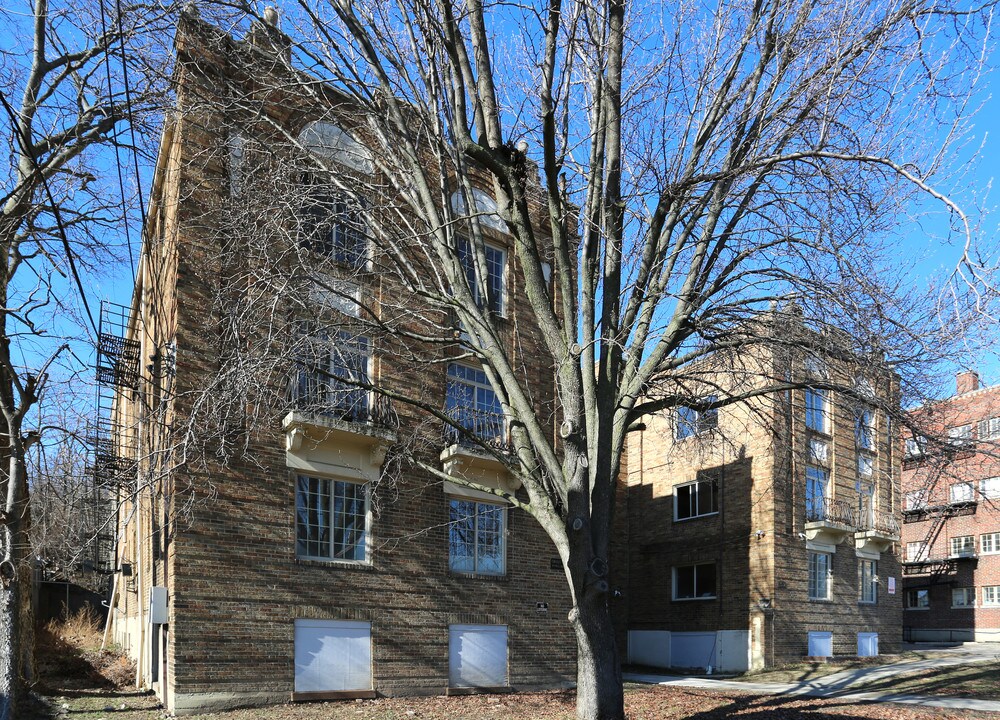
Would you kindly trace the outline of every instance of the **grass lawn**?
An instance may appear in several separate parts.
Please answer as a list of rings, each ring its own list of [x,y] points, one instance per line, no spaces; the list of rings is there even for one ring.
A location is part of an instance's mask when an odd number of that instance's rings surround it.
[[[1000,661],[991,661],[959,666],[946,667],[923,671],[898,675],[888,679],[852,687],[852,690],[865,691],[885,691],[900,693],[990,699],[1000,699]]]

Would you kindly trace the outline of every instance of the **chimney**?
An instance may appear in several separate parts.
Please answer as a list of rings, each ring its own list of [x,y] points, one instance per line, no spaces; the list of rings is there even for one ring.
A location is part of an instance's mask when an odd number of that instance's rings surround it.
[[[964,370],[956,374],[956,389],[959,396],[979,389],[979,376],[977,372],[973,370]]]

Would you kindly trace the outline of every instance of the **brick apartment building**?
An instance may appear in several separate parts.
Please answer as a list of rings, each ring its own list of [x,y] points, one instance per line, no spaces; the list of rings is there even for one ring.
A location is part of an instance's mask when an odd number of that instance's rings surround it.
[[[137,378],[116,395],[113,420],[122,463],[137,465],[138,489],[121,508],[110,631],[138,662],[138,683],[154,688],[168,710],[179,714],[196,709],[322,698],[439,693],[485,687],[531,688],[564,685],[575,677],[575,643],[568,623],[569,597],[558,555],[535,520],[498,497],[457,483],[464,476],[485,487],[516,491],[516,482],[497,459],[446,434],[419,411],[338,381],[306,362],[286,368],[292,390],[275,393],[277,409],[258,408],[253,422],[232,428],[245,445],[225,456],[181,442],[208,427],[190,422],[207,403],[222,402],[204,390],[220,387],[221,354],[244,346],[228,347],[219,284],[227,272],[223,242],[235,243],[237,260],[252,270],[256,257],[238,247],[246,237],[219,227],[237,179],[229,99],[236,84],[259,100],[255,110],[348,172],[373,172],[362,142],[324,113],[287,90],[261,91],[273,66],[272,29],[256,25],[247,39],[235,40],[187,11],[175,37],[177,108],[167,119],[156,168],[143,249],[126,335],[119,344],[137,358]],[[453,346],[390,345],[388,340],[343,334],[356,318],[336,299],[320,313],[329,323],[313,340],[330,344],[323,352],[339,377],[353,374],[444,409],[457,422],[502,447],[506,430],[500,407],[480,367],[457,356]],[[487,228],[491,309],[508,320],[501,337],[519,352],[541,413],[553,402],[552,370],[539,361],[537,329],[527,308],[503,226]],[[341,301],[348,283],[362,300],[404,295],[389,279],[356,270],[379,260],[360,226],[337,207],[322,239],[292,249],[351,277],[335,279]],[[443,469],[457,482],[443,482],[412,463],[403,463],[389,492],[380,484],[397,443],[434,424],[433,440],[406,456]],[[258,180],[241,165],[241,187]],[[237,414],[250,411],[238,401],[224,409]],[[479,188],[480,203],[487,205],[491,191]]]
[[[916,426],[927,429],[927,436],[913,435],[905,439],[902,482],[903,493],[904,601],[904,638],[914,641],[1000,641],[1000,455],[1000,387],[981,387],[976,372],[959,372],[955,396],[917,409],[911,414]]]
[[[855,389],[854,396],[818,387],[789,391],[703,412],[690,408],[646,418],[644,428],[630,435],[624,479],[621,542],[627,545],[623,574],[618,577],[618,619],[629,662],[655,666],[740,671],[800,660],[805,656],[872,655],[900,648],[902,594],[898,553],[900,461],[890,422],[881,407],[897,393],[893,376],[884,370],[860,370],[850,356],[832,353],[823,356],[761,345],[732,357],[713,356],[704,367],[705,397],[742,392],[769,377]],[[795,314],[776,313],[773,332],[779,339],[808,333]]]

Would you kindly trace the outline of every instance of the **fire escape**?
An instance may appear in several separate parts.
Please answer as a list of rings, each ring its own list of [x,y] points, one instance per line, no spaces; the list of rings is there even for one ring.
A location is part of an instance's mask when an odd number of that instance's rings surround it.
[[[122,417],[116,397],[123,391],[138,391],[140,376],[140,346],[137,341],[126,338],[129,311],[127,307],[104,301],[101,306],[97,343],[96,377],[97,381],[95,418],[89,435],[91,450],[91,474],[93,481],[92,501],[93,527],[98,528],[94,544],[92,562],[97,570],[110,571],[113,563],[115,523],[113,513],[116,503],[135,490],[137,475],[135,438],[126,426],[127,420]]]
[[[978,504],[974,497],[970,499],[957,500],[931,505],[921,502],[916,506],[903,511],[904,523],[931,521],[919,546],[920,550],[916,557],[906,556],[903,563],[902,572],[904,576],[924,576],[927,584],[932,585],[945,581],[953,582],[952,578],[958,571],[960,562],[976,559],[975,552],[952,553],[950,548],[946,548],[944,552],[931,552],[934,544],[948,520],[955,517],[971,515],[976,513]],[[923,500],[929,498],[937,485],[943,468],[951,458],[946,456],[944,463],[937,469],[937,473],[924,489]],[[960,449],[956,447],[948,456]],[[962,450],[967,450],[969,446],[963,446]],[[923,454],[918,459],[924,460]]]

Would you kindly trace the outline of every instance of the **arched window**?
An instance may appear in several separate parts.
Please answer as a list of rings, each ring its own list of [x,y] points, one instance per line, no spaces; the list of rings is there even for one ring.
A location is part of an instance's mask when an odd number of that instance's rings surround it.
[[[371,152],[348,133],[333,123],[322,121],[316,121],[309,124],[300,134],[298,139],[302,147],[322,157],[330,159],[349,168],[368,174],[372,173],[374,165]]]
[[[484,191],[475,187],[471,192],[473,211],[478,214],[481,223],[502,232],[508,232],[506,224],[499,215],[496,200]],[[462,215],[467,213],[465,198],[462,191],[455,191],[451,197],[451,208],[454,213]]]

